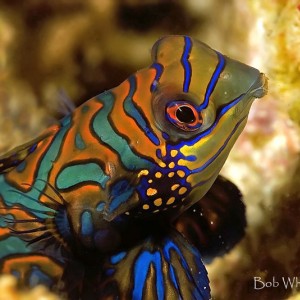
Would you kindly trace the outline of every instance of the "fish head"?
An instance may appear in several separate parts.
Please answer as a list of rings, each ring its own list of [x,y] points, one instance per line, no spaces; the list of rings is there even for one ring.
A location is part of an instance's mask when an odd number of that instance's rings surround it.
[[[158,166],[150,174],[152,183],[151,187],[145,183],[141,189],[149,192],[142,194],[141,198],[153,197],[153,201],[157,200],[158,208],[152,207],[157,212],[169,205],[175,207],[183,203],[184,210],[203,197],[215,180],[227,158],[235,142],[245,126],[250,109],[254,99],[263,97],[267,92],[267,77],[257,69],[223,55],[201,42],[186,36],[168,36],[157,41],[152,50],[153,68],[157,71],[151,86],[151,123],[155,124],[155,129],[161,132],[162,137],[156,159]],[[144,207],[149,210],[149,204]],[[154,191],[154,196],[150,192]]]

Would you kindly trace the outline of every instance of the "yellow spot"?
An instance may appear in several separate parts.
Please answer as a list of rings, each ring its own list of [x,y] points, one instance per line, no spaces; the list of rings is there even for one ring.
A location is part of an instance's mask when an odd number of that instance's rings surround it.
[[[156,194],[157,192],[157,190],[152,188],[148,188],[147,190],[147,194],[148,196],[152,196]]]
[[[185,176],[185,172],[181,170],[180,170],[178,171],[177,172],[178,176],[182,178]]]
[[[174,176],[175,173],[174,172],[170,172],[168,175],[169,178],[170,176],[170,178]]]
[[[173,191],[177,189],[180,185],[178,184],[173,184],[175,185],[171,186],[171,190]]]
[[[175,197],[170,197],[166,203],[168,205],[170,205],[174,203],[175,199]]]
[[[194,176],[190,175],[186,178],[186,180],[188,183],[192,183],[193,181],[193,177]]]
[[[170,152],[172,157],[175,157],[178,153],[178,151],[176,150],[171,150],[171,152]]]
[[[150,179],[149,178],[148,183],[152,183],[153,181],[154,180]]]
[[[168,166],[170,167],[168,168],[174,168],[175,167],[175,163],[174,162],[170,162]]]
[[[162,173],[160,172],[156,172],[155,175],[156,178],[161,178],[162,177]]]
[[[141,170],[138,175],[138,177],[145,176],[143,175],[148,175],[149,173],[149,171],[147,170]]]
[[[184,166],[185,164],[185,160],[181,159],[178,160],[178,165],[180,166]]]
[[[150,208],[148,204],[144,204],[143,207],[144,210],[148,210]]]
[[[162,198],[159,198],[154,200],[154,205],[157,206],[161,206],[162,204]]]
[[[163,168],[167,166],[166,165],[165,163],[160,161],[158,164],[159,164],[159,166]]]
[[[184,194],[187,190],[187,188],[183,187],[181,187],[178,192],[180,195]]]

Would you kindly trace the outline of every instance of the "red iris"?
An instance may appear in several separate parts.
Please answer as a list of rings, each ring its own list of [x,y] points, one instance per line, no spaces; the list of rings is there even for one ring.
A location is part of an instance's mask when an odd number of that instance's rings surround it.
[[[178,127],[179,128],[186,131],[192,131],[196,130],[202,125],[203,121],[201,114],[196,110],[194,106],[189,103],[181,101],[175,101],[177,102],[172,102],[167,106],[166,111],[167,117],[171,123]]]

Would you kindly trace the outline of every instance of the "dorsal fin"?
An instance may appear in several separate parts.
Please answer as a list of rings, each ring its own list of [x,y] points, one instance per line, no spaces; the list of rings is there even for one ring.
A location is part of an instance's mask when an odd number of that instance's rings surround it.
[[[9,172],[9,171],[17,166],[23,161],[32,153],[36,150],[37,147],[39,142],[46,138],[50,133],[51,132],[47,131],[42,135],[22,145],[15,148],[14,148],[5,154],[1,156],[0,157],[0,174],[3,173]]]

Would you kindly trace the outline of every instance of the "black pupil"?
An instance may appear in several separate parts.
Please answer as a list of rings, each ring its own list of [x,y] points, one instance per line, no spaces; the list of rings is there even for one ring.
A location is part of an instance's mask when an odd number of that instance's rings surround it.
[[[195,121],[195,117],[194,113],[192,109],[186,106],[182,106],[178,108],[176,112],[176,117],[180,122],[187,123],[191,123]]]

